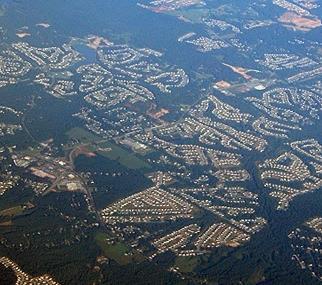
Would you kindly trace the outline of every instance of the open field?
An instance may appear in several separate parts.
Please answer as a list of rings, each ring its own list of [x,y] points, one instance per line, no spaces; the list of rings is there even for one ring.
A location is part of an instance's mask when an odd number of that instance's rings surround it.
[[[131,169],[138,170],[136,169],[150,168],[149,164],[148,164],[139,158],[134,154],[129,152],[113,143],[109,142],[98,143],[96,150],[98,153],[107,158],[112,160],[116,160],[121,164],[126,167]]]
[[[102,232],[98,232],[95,237],[95,240],[97,244],[101,249],[106,256],[114,260],[121,265],[125,265],[131,262],[136,261],[136,262],[143,261],[143,257],[137,253],[135,253],[131,252],[130,248],[123,243],[119,242],[113,243],[113,244],[108,242],[107,240],[108,236]]]
[[[93,143],[96,141],[101,140],[101,138],[81,128],[77,127],[71,129],[65,134],[67,135],[69,139],[75,139],[79,140],[81,144]]]
[[[150,168],[149,164],[148,164],[134,154],[122,148],[111,142],[104,141],[99,137],[81,128],[76,127],[72,129],[67,132],[67,136],[71,139],[75,139],[79,141],[79,144],[88,144],[87,147],[89,151],[93,151],[109,159],[118,161],[119,163],[128,168],[136,170],[139,169]]]
[[[180,256],[176,258],[174,266],[179,268],[180,272],[186,273],[191,272],[192,272],[199,263],[199,257],[184,257]]]
[[[17,206],[9,208],[8,208],[1,211],[0,212],[0,216],[7,216],[5,217],[11,216],[11,217],[16,215],[22,213],[24,209],[23,208],[22,206]]]

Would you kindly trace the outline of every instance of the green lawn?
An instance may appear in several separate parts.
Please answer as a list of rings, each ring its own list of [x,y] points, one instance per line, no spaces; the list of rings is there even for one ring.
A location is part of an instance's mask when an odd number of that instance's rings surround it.
[[[100,137],[93,134],[84,129],[77,127],[71,129],[65,134],[71,139],[76,139],[80,140],[82,144],[93,143],[93,142],[101,140],[101,138]]]
[[[71,139],[78,139],[80,142],[80,144],[91,144],[88,146],[91,151],[95,151],[99,154],[109,159],[118,161],[119,163],[128,168],[136,170],[139,169],[146,169],[150,168],[150,165],[138,157],[133,153],[111,142],[102,142],[103,139],[81,128],[76,127],[70,130],[65,134]]]
[[[7,216],[11,217],[14,216],[23,212],[23,207],[21,206],[16,206],[14,207],[8,208],[1,211],[0,212],[0,216],[4,216],[9,217]]]
[[[121,265],[124,265],[134,261],[137,262],[143,261],[143,257],[139,254],[137,253],[133,253],[129,247],[125,244],[121,242],[117,242],[113,244],[111,244],[107,241],[108,235],[104,233],[100,232],[98,232],[95,237],[95,240],[97,244],[101,249],[106,256],[114,260]]]
[[[97,152],[100,154],[112,160],[116,160],[121,164],[126,167],[134,170],[146,168],[147,170],[151,166],[144,161],[136,156],[135,154],[128,151],[120,147],[113,143],[109,142],[104,142],[99,144],[98,143]]]
[[[174,266],[179,268],[180,272],[187,273],[192,272],[199,263],[200,262],[199,257],[184,257],[180,256],[176,258]]]

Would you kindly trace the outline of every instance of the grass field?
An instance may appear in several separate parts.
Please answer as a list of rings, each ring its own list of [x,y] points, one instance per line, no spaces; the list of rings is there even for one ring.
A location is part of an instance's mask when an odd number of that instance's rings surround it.
[[[7,221],[0,223],[0,226],[12,226],[13,224],[11,220],[10,220],[8,221]]]
[[[113,143],[109,142],[106,142],[98,144],[97,152],[103,156],[107,157],[109,159],[118,161],[119,163],[128,168],[136,170],[146,168],[146,169],[150,168],[149,164],[148,164],[144,161],[136,156],[135,154],[128,151],[120,147]]]
[[[84,129],[77,127],[71,129],[65,134],[71,139],[78,139],[81,143],[82,144],[93,143],[96,141],[102,140],[101,138],[91,133]]]
[[[21,206],[17,206],[9,208],[8,208],[1,211],[0,212],[0,216],[12,217],[19,214],[23,212],[23,207]]]
[[[138,157],[133,153],[111,142],[102,142],[102,138],[99,137],[81,128],[76,127],[68,131],[66,134],[70,139],[76,139],[80,141],[80,144],[89,144],[88,149],[91,151],[95,151],[99,154],[109,159],[118,161],[119,163],[128,168],[136,170],[141,169],[148,169],[151,167],[147,163]]]
[[[114,260],[121,265],[125,265],[129,263],[134,261],[138,262],[143,261],[143,256],[142,256],[137,253],[133,253],[129,247],[123,243],[119,242],[117,242],[113,244],[108,243],[107,238],[108,238],[107,234],[100,232],[98,232],[95,237],[95,240],[97,244],[101,249],[106,256]]]
[[[194,269],[199,263],[199,257],[184,257],[180,256],[176,258],[174,266],[179,268],[180,272],[187,273],[192,272]]]

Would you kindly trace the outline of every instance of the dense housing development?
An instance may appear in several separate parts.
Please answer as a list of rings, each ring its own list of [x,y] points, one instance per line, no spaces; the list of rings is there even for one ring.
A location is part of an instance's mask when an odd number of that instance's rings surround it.
[[[66,284],[70,285],[105,284],[190,284],[286,284],[317,285],[321,283],[322,203],[322,83],[321,2],[314,0],[276,0],[212,1],[208,0],[68,1],[0,1],[0,285],[5,277],[13,284]]]

